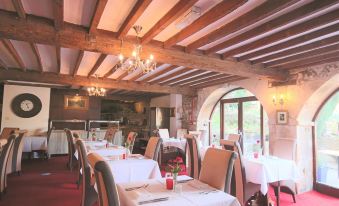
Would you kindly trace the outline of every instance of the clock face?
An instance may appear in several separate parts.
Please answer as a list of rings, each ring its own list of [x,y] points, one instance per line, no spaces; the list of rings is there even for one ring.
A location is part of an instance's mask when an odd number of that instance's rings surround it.
[[[26,93],[18,95],[14,98],[11,105],[12,109],[13,112],[18,116],[24,118],[28,118],[36,116],[41,110],[42,106],[41,100],[36,96],[32,94]]]

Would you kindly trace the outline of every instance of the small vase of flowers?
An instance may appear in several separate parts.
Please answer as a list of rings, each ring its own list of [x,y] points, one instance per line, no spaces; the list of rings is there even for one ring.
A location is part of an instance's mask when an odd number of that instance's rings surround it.
[[[177,179],[177,177],[180,172],[181,172],[181,168],[179,162],[175,162],[177,163],[171,164],[168,165],[168,169],[167,170],[172,173],[174,184],[174,190],[176,185]]]
[[[91,131],[92,141],[96,141],[96,129],[91,129]]]

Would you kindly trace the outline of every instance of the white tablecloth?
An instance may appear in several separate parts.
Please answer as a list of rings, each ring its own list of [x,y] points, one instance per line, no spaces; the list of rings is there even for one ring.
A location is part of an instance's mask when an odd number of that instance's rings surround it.
[[[186,139],[182,139],[170,138],[163,138],[163,147],[169,147],[167,146],[176,147],[184,151],[185,151],[186,141]]]
[[[24,137],[24,143],[23,152],[32,152],[34,150],[46,150],[47,152],[47,137],[45,136],[26,136],[28,137]]]
[[[246,173],[246,177],[247,181],[252,183],[261,184],[261,192],[265,195],[268,191],[268,183],[276,182],[283,180],[289,180],[298,181],[299,177],[299,173],[296,165],[294,161],[279,158],[270,156],[268,157],[263,156],[263,157],[257,159],[251,158],[244,158],[244,164]]]
[[[240,205],[236,198],[232,196],[221,191],[211,191],[215,189],[197,180],[193,180],[185,183],[180,183],[182,190],[181,194],[177,192],[174,192],[165,188],[165,179],[159,179],[157,180],[149,180],[130,183],[118,184],[118,191],[120,200],[122,206],[133,206],[138,205],[138,202],[142,201],[151,200],[156,198],[169,197],[169,199],[165,201],[159,202],[149,203],[146,205],[151,205],[182,206],[202,206],[206,205],[211,206],[240,206]],[[125,187],[126,188],[144,185],[145,184],[150,184],[145,188],[143,188],[131,191],[125,191]],[[208,194],[203,192],[209,192]]]

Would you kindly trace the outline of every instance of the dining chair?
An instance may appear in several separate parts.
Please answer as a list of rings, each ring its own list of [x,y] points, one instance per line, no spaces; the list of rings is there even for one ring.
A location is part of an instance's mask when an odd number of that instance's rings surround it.
[[[115,142],[114,141],[114,138],[117,131],[117,129],[113,127],[108,127],[105,134],[104,139],[111,143]]]
[[[189,135],[194,135],[199,141],[201,138],[201,136],[202,132],[200,131],[189,131],[189,133],[188,131]]]
[[[6,170],[7,170],[8,157],[11,149],[13,145],[15,138],[15,134],[9,136],[7,144],[3,147],[3,148],[0,155],[0,199],[5,192],[6,194],[7,184],[7,174]]]
[[[8,158],[7,169],[6,173],[9,174],[16,172],[19,175],[21,175],[21,166],[22,154],[24,143],[23,139],[24,135],[24,132],[20,132],[19,134],[14,140],[13,146],[11,148],[9,152]]]
[[[171,138],[170,137],[168,129],[159,129],[158,131],[160,138],[167,139]]]
[[[244,165],[243,154],[241,148],[241,147],[238,141],[226,140],[220,140],[220,144],[224,147],[225,150],[228,150],[236,152],[238,154],[238,158],[235,160],[234,167],[231,184],[231,190],[230,194],[236,197],[237,197],[238,201],[243,205],[246,205],[247,202],[252,199],[256,193],[260,191],[261,186],[262,185],[249,182],[247,182],[246,177],[246,173]]]
[[[89,163],[94,170],[98,193],[99,206],[119,206],[120,204],[118,192],[112,173],[112,172],[109,166],[104,160],[101,156],[96,153],[91,153],[88,155],[88,159]]]
[[[82,195],[81,206],[92,206],[97,200],[98,195],[94,188],[95,182],[95,178],[92,174],[91,168],[88,162],[87,156],[87,152],[84,144],[82,140],[78,139],[75,144],[77,149],[79,158],[82,166],[82,176],[81,174],[82,180]]]
[[[195,179],[198,179],[201,168],[201,160],[200,149],[199,149],[197,137],[193,135],[185,135],[186,141],[186,164],[188,173],[188,177],[189,176]]]
[[[158,158],[160,150],[161,145],[163,140],[159,137],[150,137],[150,138],[147,144],[146,149],[144,156],[150,159],[152,159],[156,161],[158,161]]]
[[[73,139],[71,130],[70,130],[67,128],[64,129],[64,130],[66,134],[68,146],[68,160],[67,167],[72,171],[73,171],[74,161],[76,161],[75,154],[75,147]]]
[[[32,153],[36,152],[41,155],[41,154],[46,158],[44,159],[48,159],[50,156],[50,155],[48,151],[48,148],[50,137],[52,133],[53,130],[55,130],[55,127],[50,128],[47,132],[47,147],[44,149],[34,150],[33,149],[31,153],[34,154]]]
[[[129,132],[128,136],[127,137],[126,142],[130,145],[129,148],[131,153],[133,153],[133,151],[135,140],[138,135],[138,133],[134,132]]]
[[[8,139],[10,136],[11,135],[15,133],[15,132],[19,130],[19,128],[16,128],[7,127],[3,128],[3,129],[0,135],[0,139]]]
[[[177,129],[177,138],[184,138],[184,137],[188,132],[188,130],[186,129]]]
[[[291,139],[281,138],[273,142],[271,149],[273,157],[274,156],[276,156],[281,158],[295,161],[296,157],[296,148],[297,144],[295,139]],[[284,181],[280,181],[280,191],[291,195],[293,199],[294,203],[296,203],[295,194],[296,196],[296,183],[292,180],[282,180]],[[278,184],[277,182],[269,184],[274,188],[274,192],[277,199],[278,197]]]
[[[214,148],[208,148],[206,152],[199,177],[199,180],[213,187],[226,193],[230,193],[231,181],[234,162],[237,157],[236,153],[232,151]]]

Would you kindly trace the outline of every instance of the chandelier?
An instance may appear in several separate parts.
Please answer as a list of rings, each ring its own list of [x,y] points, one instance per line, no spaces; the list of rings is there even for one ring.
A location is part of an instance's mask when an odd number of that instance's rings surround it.
[[[149,58],[145,60],[141,59],[140,55],[142,51],[142,46],[140,43],[140,39],[139,35],[142,29],[142,27],[138,25],[135,26],[133,26],[134,31],[136,32],[136,36],[137,42],[134,46],[134,49],[132,53],[132,56],[125,61],[124,62],[124,57],[120,52],[119,56],[120,66],[121,68],[129,73],[131,73],[138,69],[141,69],[143,73],[148,73],[156,69],[156,63],[154,60],[154,56],[151,54]]]
[[[89,96],[105,96],[106,94],[106,89],[97,87],[98,86],[93,86],[95,87],[90,87],[87,89]],[[96,79],[98,79],[98,75],[94,75],[96,76]]]

